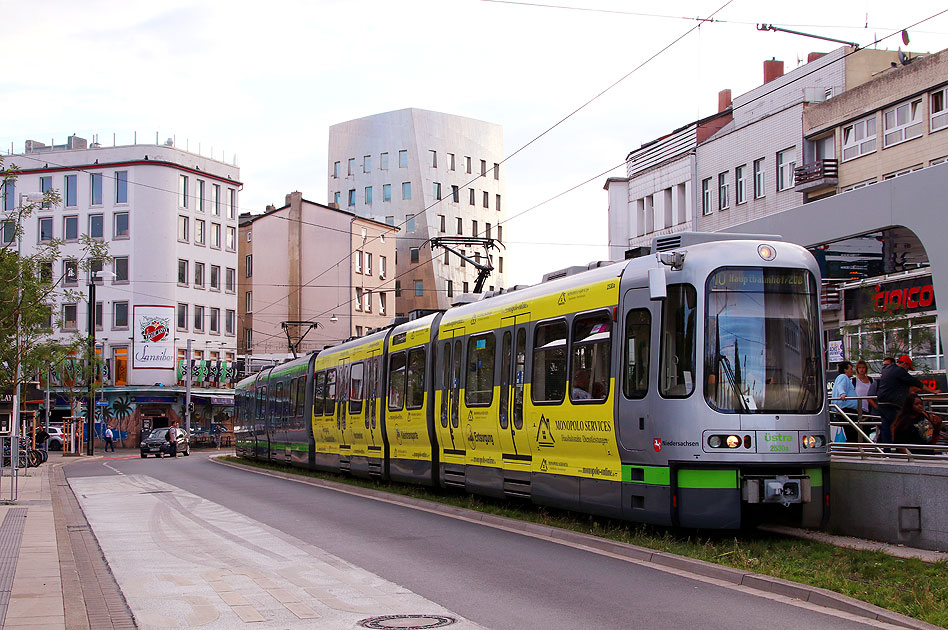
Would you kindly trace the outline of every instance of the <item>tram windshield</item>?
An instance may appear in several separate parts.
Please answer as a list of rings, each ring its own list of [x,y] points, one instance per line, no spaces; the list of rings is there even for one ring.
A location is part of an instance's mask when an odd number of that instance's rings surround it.
[[[822,406],[819,334],[820,327],[819,298],[814,278],[807,270],[752,267],[729,267],[716,270],[707,281],[705,348],[705,398],[713,408],[726,413],[816,413]]]

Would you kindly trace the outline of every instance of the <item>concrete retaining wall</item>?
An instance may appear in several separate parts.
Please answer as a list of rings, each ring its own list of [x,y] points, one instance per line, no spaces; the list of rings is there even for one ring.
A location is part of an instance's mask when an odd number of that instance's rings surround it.
[[[831,517],[829,529],[832,533],[893,543],[924,549],[948,552],[948,467],[943,464],[878,461],[834,461],[831,466]]]

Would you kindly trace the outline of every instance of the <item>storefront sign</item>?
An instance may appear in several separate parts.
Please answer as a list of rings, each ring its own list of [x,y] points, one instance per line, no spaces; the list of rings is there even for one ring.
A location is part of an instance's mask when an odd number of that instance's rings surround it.
[[[133,369],[174,369],[175,365],[174,338],[173,326],[176,309],[172,306],[136,305],[134,309],[134,326]]]
[[[934,292],[931,275],[926,275],[904,280],[884,283],[844,290],[845,319],[851,321],[860,319],[884,312],[904,314],[935,311],[936,307]]]

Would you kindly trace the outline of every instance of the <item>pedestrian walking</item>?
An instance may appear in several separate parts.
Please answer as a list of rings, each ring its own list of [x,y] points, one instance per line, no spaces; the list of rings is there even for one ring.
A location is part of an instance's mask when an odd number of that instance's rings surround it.
[[[48,451],[48,446],[49,434],[44,426],[41,426],[39,430],[35,435],[35,441],[37,448],[44,451]]]
[[[937,391],[927,387],[917,378],[908,373],[914,368],[911,356],[903,355],[896,359],[895,364],[884,367],[879,379],[876,393],[881,417],[881,424],[877,443],[893,443],[892,425],[909,394],[920,391],[935,393]]]
[[[112,430],[110,426],[107,424],[104,432],[105,446],[105,452],[115,452],[115,450],[113,438],[114,438]]]
[[[221,441],[222,437],[219,429],[215,430],[214,437],[214,443],[217,450],[220,450],[221,445]]]
[[[847,421],[846,414],[855,419],[858,401],[849,399],[856,397],[856,389],[852,381],[853,375],[853,364],[848,361],[843,361],[838,364],[838,375],[833,384],[832,397],[835,401],[836,406],[840,408],[846,415],[836,412],[837,421],[844,422],[843,429],[846,441],[851,442],[857,441],[858,434],[855,427]]]

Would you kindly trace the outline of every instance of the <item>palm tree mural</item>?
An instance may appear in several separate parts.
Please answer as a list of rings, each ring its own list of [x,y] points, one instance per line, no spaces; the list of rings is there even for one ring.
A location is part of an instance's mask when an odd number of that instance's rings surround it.
[[[129,434],[127,423],[133,414],[134,407],[130,400],[130,398],[128,395],[116,398],[112,403],[111,408],[112,415],[118,422],[118,434],[117,439],[122,440],[127,439]]]

